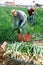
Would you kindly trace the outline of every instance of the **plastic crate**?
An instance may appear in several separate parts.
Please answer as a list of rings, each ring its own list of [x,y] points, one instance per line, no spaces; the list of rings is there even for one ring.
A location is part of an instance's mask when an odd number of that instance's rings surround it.
[[[32,40],[32,35],[30,34],[18,34],[18,40],[19,42],[23,41],[24,42],[28,42]]]

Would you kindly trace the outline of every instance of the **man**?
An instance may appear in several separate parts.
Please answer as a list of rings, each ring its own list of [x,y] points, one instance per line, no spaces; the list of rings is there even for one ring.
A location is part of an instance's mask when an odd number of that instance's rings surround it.
[[[34,12],[35,10],[33,6],[29,7],[31,8],[28,8],[29,20],[31,24],[34,24]]]
[[[14,19],[14,25],[16,28],[17,24],[17,20],[16,22],[17,18],[19,20],[18,23],[18,27],[22,27],[22,30],[25,31],[26,27],[25,22],[26,24],[27,16],[23,11],[19,10],[11,10],[12,15],[13,13]]]

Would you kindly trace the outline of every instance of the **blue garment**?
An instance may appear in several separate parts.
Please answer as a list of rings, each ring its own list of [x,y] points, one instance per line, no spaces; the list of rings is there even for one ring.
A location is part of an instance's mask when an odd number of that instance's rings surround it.
[[[30,15],[32,16],[29,16],[29,20],[32,25],[34,22],[34,15]]]
[[[26,32],[26,26],[25,24],[22,28],[23,31]]]
[[[23,20],[19,20],[18,25],[18,27],[22,24]]]
[[[23,20],[19,20],[18,25],[18,27],[22,24]],[[22,30],[25,31],[26,29],[26,25],[23,25]]]

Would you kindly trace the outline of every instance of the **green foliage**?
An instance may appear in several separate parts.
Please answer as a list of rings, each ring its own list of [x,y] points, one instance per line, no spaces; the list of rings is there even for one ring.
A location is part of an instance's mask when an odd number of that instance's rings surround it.
[[[7,44],[6,52],[9,52],[7,51],[12,50],[13,53],[18,51],[19,52],[23,54],[24,53],[30,54],[31,55],[35,55],[36,56],[38,54],[42,54],[43,56],[43,46],[39,46],[35,44],[36,45],[33,45],[29,42],[14,42],[16,43]]]
[[[27,42],[14,42],[16,43],[7,44],[6,52],[9,52],[7,51],[12,50],[13,53],[18,51],[23,54],[23,53],[32,54],[33,54],[33,49],[31,48],[33,48],[31,43],[29,42],[25,43]]]
[[[12,28],[13,25],[13,22],[14,20],[12,15],[11,12],[12,9],[22,10],[23,11],[28,15],[26,8],[16,7],[0,7],[0,42],[5,40],[8,41],[16,41],[17,39],[17,32],[18,34],[17,30],[13,30],[13,26]],[[36,9],[36,11],[38,14],[39,15],[34,15],[34,20],[37,24],[38,25],[34,25],[34,26],[30,24],[29,25],[26,21],[26,29],[27,33],[34,34],[32,33],[39,34],[43,33],[43,9]],[[29,21],[28,20],[28,22],[29,22]]]

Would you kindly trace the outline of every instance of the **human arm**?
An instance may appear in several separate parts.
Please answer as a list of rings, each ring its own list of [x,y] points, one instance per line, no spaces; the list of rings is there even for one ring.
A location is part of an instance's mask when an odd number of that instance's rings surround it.
[[[14,26],[16,26],[16,18],[18,18],[14,16]]]
[[[32,12],[33,15],[35,12]]]
[[[20,20],[23,20],[21,24],[21,27],[24,25],[27,18],[27,14],[26,16],[25,12],[21,11],[18,11],[19,16],[18,16]]]

